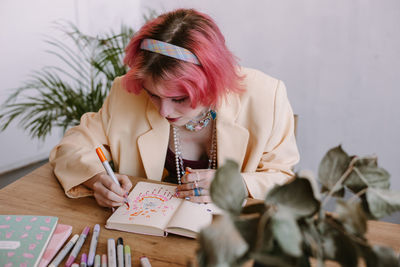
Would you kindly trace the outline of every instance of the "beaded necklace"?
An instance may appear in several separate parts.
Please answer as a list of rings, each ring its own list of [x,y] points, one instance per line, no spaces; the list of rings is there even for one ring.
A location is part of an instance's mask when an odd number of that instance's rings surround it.
[[[203,112],[202,119],[198,120],[191,120],[187,123],[185,125],[186,129],[190,131],[195,131],[195,132],[199,131],[207,126],[210,121],[215,119],[216,117],[216,113],[215,111],[210,109],[204,113]]]
[[[181,147],[180,143],[179,130],[176,126],[172,126],[175,152],[175,161],[177,176],[178,184],[181,184],[181,178],[185,173],[185,169],[183,160],[182,156]],[[208,169],[216,169],[217,161],[217,151],[216,130],[216,126],[214,122],[213,125],[211,144],[209,154],[209,158]]]

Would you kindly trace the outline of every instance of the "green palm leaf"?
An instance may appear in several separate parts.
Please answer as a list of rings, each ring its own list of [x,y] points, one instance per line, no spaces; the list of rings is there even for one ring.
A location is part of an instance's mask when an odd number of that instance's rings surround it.
[[[122,24],[119,32],[110,31],[95,37],[84,34],[71,22],[58,22],[55,27],[63,33],[64,39],[57,39],[50,36],[43,41],[50,47],[46,51],[63,64],[62,66],[45,66],[41,70],[33,72],[21,87],[15,89],[1,106],[0,117],[0,131],[4,131],[13,121],[18,121],[18,125],[28,132],[32,138],[45,139],[51,132],[54,127],[61,127],[64,131],[70,127],[78,124],[82,115],[87,112],[97,112],[101,107],[115,77],[124,75],[128,69],[123,64],[124,50],[134,33],[133,29]]]

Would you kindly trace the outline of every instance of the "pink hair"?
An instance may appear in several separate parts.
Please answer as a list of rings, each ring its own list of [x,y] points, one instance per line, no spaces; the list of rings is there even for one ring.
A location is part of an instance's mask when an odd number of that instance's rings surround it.
[[[124,62],[130,69],[123,79],[124,87],[130,92],[137,94],[141,91],[144,79],[151,78],[155,84],[162,83],[166,95],[173,95],[177,93],[186,92],[189,96],[193,108],[200,104],[213,107],[217,106],[221,98],[229,92],[239,93],[244,91],[241,84],[242,77],[237,73],[237,64],[236,59],[226,46],[224,37],[215,23],[209,16],[192,9],[179,9],[160,16],[144,25],[134,36],[127,47]],[[201,66],[170,57],[140,49],[141,41],[146,38],[155,39],[176,45],[187,49],[196,55],[200,62]]]

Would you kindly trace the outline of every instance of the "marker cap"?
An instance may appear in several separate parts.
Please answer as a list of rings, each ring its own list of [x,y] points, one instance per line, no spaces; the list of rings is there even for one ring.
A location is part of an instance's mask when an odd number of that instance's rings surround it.
[[[96,152],[101,162],[103,162],[107,161],[107,160],[103,152],[99,146],[97,149],[96,147]]]

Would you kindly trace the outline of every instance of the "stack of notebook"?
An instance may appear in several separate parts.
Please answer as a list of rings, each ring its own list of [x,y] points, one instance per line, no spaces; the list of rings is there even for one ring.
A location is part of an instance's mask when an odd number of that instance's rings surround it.
[[[47,266],[51,260],[69,237],[72,231],[72,226],[68,225],[58,224],[58,218],[50,216],[13,215],[0,215],[0,266]]]

